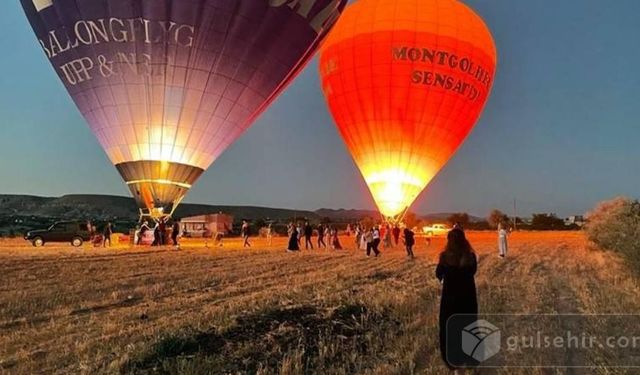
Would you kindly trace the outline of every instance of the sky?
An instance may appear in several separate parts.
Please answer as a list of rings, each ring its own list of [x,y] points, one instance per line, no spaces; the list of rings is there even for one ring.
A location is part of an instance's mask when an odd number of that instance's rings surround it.
[[[637,197],[640,187],[640,71],[636,65],[640,60],[640,0],[536,0],[465,0],[487,22],[498,48],[498,67],[492,94],[477,125],[462,147],[424,191],[412,208],[417,213],[466,212],[484,217],[493,207],[512,213],[515,198],[519,216],[548,211],[563,216],[585,213],[599,201],[621,195]],[[217,160],[192,189],[185,202],[214,204],[253,205],[302,209],[335,208],[374,209],[374,203],[329,114],[319,85],[317,59],[313,61],[250,129]],[[68,194],[130,194],[86,124],[41,50],[17,0],[0,2],[0,193],[57,196]]]

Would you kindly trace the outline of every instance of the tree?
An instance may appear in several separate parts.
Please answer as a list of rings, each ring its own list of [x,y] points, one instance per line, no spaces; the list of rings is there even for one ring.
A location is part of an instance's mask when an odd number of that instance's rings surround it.
[[[447,218],[447,222],[452,225],[459,224],[464,228],[468,226],[471,220],[470,219],[469,215],[466,213],[456,213],[451,215]]]
[[[640,237],[640,201],[623,197],[619,197],[611,200],[599,203],[592,211],[587,214],[587,222],[585,229],[588,238],[603,250],[615,251],[621,254],[635,272],[640,273],[640,253],[639,249]]]
[[[533,214],[532,221],[532,229],[537,230],[562,230],[566,229],[565,227],[564,220],[559,218],[553,213],[548,214],[544,213],[540,213],[538,214]]]
[[[509,217],[498,209],[493,209],[487,219],[488,222],[491,227],[496,228],[501,224],[504,225],[508,225],[509,221]]]

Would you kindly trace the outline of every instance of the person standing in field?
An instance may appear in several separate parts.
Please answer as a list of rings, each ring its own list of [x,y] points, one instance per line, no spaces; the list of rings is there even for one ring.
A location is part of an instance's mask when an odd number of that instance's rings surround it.
[[[370,256],[372,249],[374,253],[375,258],[379,256],[379,252],[377,248],[376,243],[375,233],[376,229],[375,228],[371,228],[370,230],[366,232],[365,237],[365,239],[367,243],[366,248],[367,248],[367,252],[366,253],[368,258]],[[378,237],[377,239],[379,244],[379,231],[378,233]]]
[[[268,244],[271,248],[272,245],[273,237],[273,232],[272,225],[270,222],[267,227],[266,235],[267,235]]]
[[[396,224],[392,230],[392,234],[394,239],[395,246],[397,247],[399,243],[399,239],[401,231],[398,225]]]
[[[310,249],[313,250],[312,238],[313,234],[313,229],[311,225],[306,220],[304,228],[305,247],[306,251]]]
[[[231,232],[231,230],[227,223],[224,223],[224,227],[222,231],[217,230],[217,227],[214,239],[215,245],[216,243],[218,247],[223,247],[224,245],[224,238],[227,234]]]
[[[107,247],[107,242],[109,243],[109,247],[111,247],[111,236],[113,232],[112,227],[112,225],[109,221],[106,226],[103,232],[103,247]]]
[[[384,248],[386,249],[390,249],[393,247],[392,242],[392,232],[391,228],[389,224],[386,224],[383,237]]]
[[[407,256],[413,259],[414,258],[413,247],[415,244],[415,234],[412,230],[407,227],[405,227],[403,235],[404,235],[404,241],[406,252],[407,252]]]
[[[139,234],[138,236],[136,245],[140,245],[144,238],[146,233],[150,230],[150,228],[148,224],[148,221],[145,220],[141,226],[139,230]]]
[[[287,226],[287,236],[290,237],[295,230],[295,227],[291,221]]]
[[[354,238],[355,242],[355,247],[356,251],[360,246],[360,244],[362,233],[362,229],[359,223],[355,225],[355,234]]]
[[[456,222],[453,226],[453,229],[458,229],[464,231],[464,228],[460,222]]]
[[[87,225],[87,231],[89,235],[90,241],[91,243],[95,243],[97,234],[90,220],[87,220],[86,227]],[[99,244],[101,243],[99,242],[98,242]]]
[[[341,244],[339,240],[339,232],[337,228],[332,226],[330,230],[330,232],[332,247],[335,250],[342,250],[342,248]]]
[[[325,236],[324,230],[325,230],[323,225],[321,224],[319,224],[317,228],[318,236],[317,244],[318,248],[319,249],[323,248],[325,249],[327,248],[326,244],[324,240]]]
[[[159,240],[159,246],[163,246],[167,243],[166,238],[166,223],[164,219],[160,219],[158,226]]]
[[[180,222],[176,219],[173,224],[172,229],[171,235],[172,241],[177,250],[178,249],[180,248],[179,242],[178,240],[180,236],[180,230],[181,230],[180,226]]]
[[[296,228],[294,224],[290,223],[288,230],[289,235],[289,239],[288,243],[287,252],[291,252],[298,251],[300,250],[299,245],[298,233]]]
[[[380,255],[379,246],[381,242],[381,236],[379,227],[377,225],[375,226],[374,226],[372,231],[373,239],[372,248],[374,252],[376,255],[376,257]]]
[[[243,247],[251,247],[251,245],[249,241],[249,230],[250,232],[249,223],[245,220],[243,220],[243,223],[241,227],[241,235],[243,239]]]
[[[158,222],[157,222],[156,222],[153,228],[153,241],[151,245],[152,246],[159,246],[160,244],[159,224]]]
[[[327,239],[328,243],[327,249],[329,247],[333,248],[332,236],[331,231],[331,226],[330,224],[326,224],[324,228],[324,237]]]
[[[370,242],[369,239],[370,231],[367,230],[366,227],[362,226],[361,232],[362,230],[360,243],[359,245],[361,250],[367,250],[368,253],[369,251]]]
[[[499,255],[501,258],[505,258],[507,254],[508,250],[508,243],[507,239],[508,237],[508,233],[503,224],[501,222],[498,226],[498,243]]]
[[[440,351],[445,364],[452,370],[473,365],[462,351],[461,345],[455,345],[461,336],[463,328],[477,321],[478,306],[475,282],[475,276],[477,269],[477,258],[462,229],[453,229],[448,234],[445,249],[440,255],[439,262],[436,268],[436,277],[443,284],[439,318],[439,325]],[[455,318],[455,332],[447,328],[447,320],[457,314],[465,314]]]
[[[298,242],[298,247],[301,247],[301,240],[304,234],[302,225],[299,222],[296,227],[297,236]]]

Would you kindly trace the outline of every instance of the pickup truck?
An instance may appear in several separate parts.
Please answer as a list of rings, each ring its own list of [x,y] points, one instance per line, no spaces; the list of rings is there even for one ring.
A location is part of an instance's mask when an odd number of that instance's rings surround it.
[[[423,233],[427,235],[428,236],[442,236],[447,234],[450,230],[450,229],[447,225],[443,224],[435,224],[431,225],[425,226],[422,229]]]

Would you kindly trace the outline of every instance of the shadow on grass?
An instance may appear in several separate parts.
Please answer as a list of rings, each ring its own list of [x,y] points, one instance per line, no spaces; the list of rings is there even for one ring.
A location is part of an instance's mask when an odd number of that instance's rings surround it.
[[[259,371],[266,373],[279,372],[285,361],[295,358],[297,368],[302,369],[306,372],[325,372],[337,366],[348,372],[362,370],[366,358],[382,350],[389,337],[400,334],[400,323],[385,312],[372,312],[362,305],[348,305],[333,309],[321,309],[309,306],[267,310],[254,314],[237,318],[236,324],[220,333],[215,328],[205,332],[189,330],[180,334],[161,338],[148,352],[124,365],[122,372],[149,373],[255,373]]]

